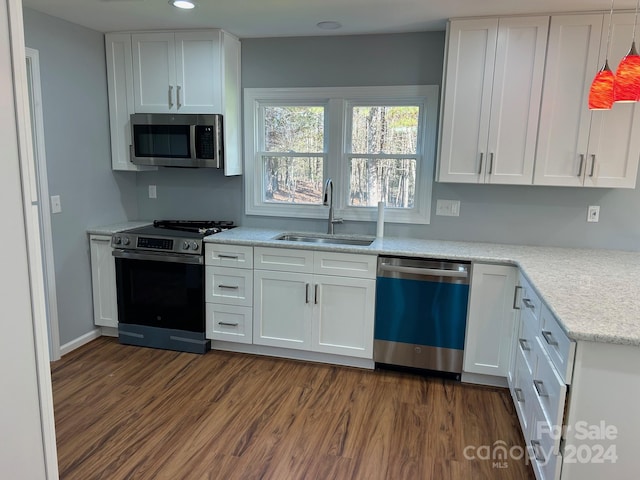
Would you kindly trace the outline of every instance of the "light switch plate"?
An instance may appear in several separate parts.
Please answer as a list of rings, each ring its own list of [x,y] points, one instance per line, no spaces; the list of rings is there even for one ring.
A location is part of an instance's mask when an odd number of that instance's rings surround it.
[[[61,213],[61,200],[59,195],[53,195],[55,196],[51,196],[51,213],[53,214],[57,213]]]
[[[438,199],[436,205],[436,215],[443,216],[459,216],[460,210],[460,201],[456,200],[448,200]]]
[[[156,185],[149,185],[148,188],[148,194],[150,199],[156,199],[157,197],[157,192]]]

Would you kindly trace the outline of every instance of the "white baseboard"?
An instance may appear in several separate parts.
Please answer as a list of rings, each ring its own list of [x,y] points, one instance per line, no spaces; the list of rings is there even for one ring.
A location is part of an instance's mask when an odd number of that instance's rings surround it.
[[[60,355],[63,356],[80,347],[101,336],[101,331],[99,328],[91,331],[65,344],[60,346]]]

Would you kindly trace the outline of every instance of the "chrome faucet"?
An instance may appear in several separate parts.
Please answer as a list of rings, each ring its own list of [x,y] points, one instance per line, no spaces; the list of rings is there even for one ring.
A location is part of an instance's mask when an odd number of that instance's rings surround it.
[[[329,206],[328,225],[327,234],[334,234],[334,224],[339,223],[343,223],[343,218],[334,218],[333,201],[333,183],[331,178],[328,178],[325,183],[324,190],[323,199],[323,203],[325,206]]]

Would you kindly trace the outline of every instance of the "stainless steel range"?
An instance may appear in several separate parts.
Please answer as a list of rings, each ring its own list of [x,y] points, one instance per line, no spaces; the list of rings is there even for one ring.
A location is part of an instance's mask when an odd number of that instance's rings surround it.
[[[205,319],[204,282],[205,275],[203,238],[234,227],[232,222],[157,220],[152,225],[128,230],[114,234],[111,241],[115,258],[119,324],[118,330],[120,343],[134,345],[196,353],[206,353],[210,348],[210,343],[205,334]]]

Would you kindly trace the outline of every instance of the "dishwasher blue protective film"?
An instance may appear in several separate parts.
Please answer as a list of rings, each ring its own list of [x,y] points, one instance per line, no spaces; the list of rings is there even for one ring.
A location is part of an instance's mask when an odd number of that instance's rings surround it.
[[[382,340],[463,350],[465,336],[469,285],[377,277],[376,298],[375,339]]]

